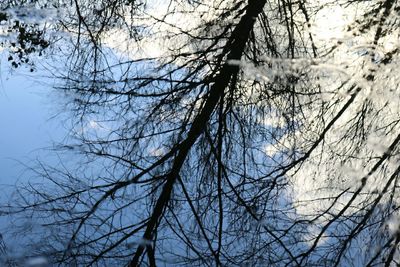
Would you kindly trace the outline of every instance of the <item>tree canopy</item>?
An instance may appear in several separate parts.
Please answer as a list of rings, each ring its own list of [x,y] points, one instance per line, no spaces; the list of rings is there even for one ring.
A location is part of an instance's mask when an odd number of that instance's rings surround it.
[[[61,155],[59,166],[51,166],[42,161],[34,172],[47,180],[45,184],[20,186],[10,204],[4,207],[7,213],[33,219],[42,227],[30,229],[32,254],[46,256],[59,265],[98,266],[164,266],[390,266],[399,262],[400,229],[398,225],[400,201],[398,197],[400,122],[398,75],[400,2],[392,0],[360,1],[279,0],[199,1],[74,0],[69,3],[47,1],[20,2],[30,9],[46,10],[40,23],[22,24],[11,11],[16,2],[10,1],[0,14],[0,21],[7,21],[9,30],[17,33],[16,41],[4,43],[19,61],[11,53],[12,64],[27,64],[26,56],[33,53],[40,58],[39,51],[61,51],[68,59],[63,70],[55,74],[58,82],[56,88],[65,99],[65,107],[72,123],[73,141],[58,148]],[[26,223],[15,231],[26,231]]]

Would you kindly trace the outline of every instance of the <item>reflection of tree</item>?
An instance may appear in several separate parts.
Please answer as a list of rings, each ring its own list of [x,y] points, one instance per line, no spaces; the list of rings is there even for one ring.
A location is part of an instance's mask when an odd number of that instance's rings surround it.
[[[8,251],[7,253],[7,248],[3,238],[2,234],[0,234],[0,263],[4,266],[12,267],[17,266],[13,260],[9,258]]]
[[[35,4],[36,1],[27,2],[23,1],[3,1],[0,5],[0,35],[2,39],[0,46],[7,48],[9,53],[8,60],[13,68],[17,68],[22,65],[30,66],[32,72],[34,69],[34,62],[30,59],[35,55],[41,56],[44,51],[49,47],[50,43],[49,36],[46,36],[46,25],[40,25],[37,20],[48,20],[46,16],[50,16],[49,12],[43,9],[44,7],[39,5],[39,3]],[[27,4],[29,8],[22,8]],[[44,18],[35,18],[35,16],[40,17],[40,15]]]
[[[49,44],[43,37],[43,32],[40,30],[34,28],[34,26],[20,24],[17,20],[14,25],[9,30],[17,32],[18,37],[16,41],[11,43],[12,51],[8,59],[11,63],[12,66],[16,68],[22,64],[29,64],[29,54],[39,51],[39,55],[41,55],[43,49],[48,48]]]
[[[154,265],[166,262],[189,265],[288,266],[389,265],[397,260],[400,234],[396,221],[398,208],[397,185],[399,166],[397,160],[399,137],[397,130],[399,119],[397,74],[398,47],[386,45],[397,33],[399,4],[394,1],[336,1],[311,4],[305,1],[222,1],[201,3],[170,0],[164,15],[155,13],[136,2],[116,1],[81,2],[76,0],[64,27],[74,34],[68,73],[61,87],[73,114],[78,145],[66,146],[66,150],[81,152],[86,161],[57,168],[41,165],[37,172],[51,184],[50,188],[27,187],[19,191],[21,204],[16,212],[23,210],[48,227],[47,243],[36,252],[55,255],[55,260],[67,265],[73,262],[84,265],[107,264]],[[309,31],[318,12],[336,4],[347,10],[357,10],[355,21],[349,21],[348,33],[338,40],[320,40],[317,32]],[[102,44],[116,31],[128,39],[127,49],[137,49],[132,58],[119,59]],[[154,58],[146,57],[140,46],[163,44]],[[366,249],[373,242],[375,249]]]
[[[2,256],[6,254],[6,247],[2,236],[0,233],[0,255],[2,255]]]

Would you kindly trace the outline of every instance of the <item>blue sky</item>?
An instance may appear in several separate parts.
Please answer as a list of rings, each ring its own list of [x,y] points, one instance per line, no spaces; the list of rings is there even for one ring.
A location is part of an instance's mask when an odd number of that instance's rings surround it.
[[[0,206],[7,203],[15,189],[14,185],[18,182],[33,182],[36,176],[29,172],[27,166],[34,166],[37,159],[50,164],[55,153],[49,150],[55,142],[62,142],[67,133],[60,116],[53,117],[63,109],[52,86],[54,80],[45,76],[50,76],[45,67],[36,64],[37,71],[31,73],[28,67],[24,67],[14,70],[10,68],[6,52],[0,50]],[[12,218],[8,216],[0,216],[0,232],[7,247],[9,254],[17,258],[23,256],[25,252],[20,250],[21,236],[15,238],[9,230],[13,228],[13,220],[21,221],[20,218]],[[25,266],[40,266],[35,263],[48,262],[45,258],[29,258]],[[43,65],[49,60],[41,59]]]
[[[59,141],[66,133],[59,119],[53,117],[59,109],[54,98],[49,96],[51,92],[51,80],[44,77],[46,73],[40,66],[36,72],[30,73],[28,69],[23,68],[11,71],[3,51],[1,56],[0,75],[0,183],[1,187],[0,192],[7,188],[5,185],[12,185],[20,178],[22,173],[26,169],[22,164],[29,164],[33,160],[38,158],[45,159],[49,152],[43,148],[50,147],[54,141]]]

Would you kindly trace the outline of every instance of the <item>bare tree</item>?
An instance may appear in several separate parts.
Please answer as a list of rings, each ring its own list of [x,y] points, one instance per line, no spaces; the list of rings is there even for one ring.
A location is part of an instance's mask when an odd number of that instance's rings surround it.
[[[42,164],[35,172],[47,180],[47,187],[30,186],[19,189],[19,205],[11,205],[11,212],[29,216],[46,227],[36,232],[46,236],[39,243],[35,238],[37,253],[50,255],[59,265],[159,265],[222,266],[355,266],[390,265],[397,262],[400,231],[397,223],[399,202],[397,196],[399,134],[398,83],[398,21],[399,3],[393,0],[365,1],[273,1],[259,0],[237,1],[169,1],[160,12],[150,3],[118,0],[86,1],[74,0],[69,16],[62,24],[72,37],[68,75],[61,77],[60,89],[73,116],[76,143],[64,146],[65,150],[82,155],[75,163],[66,162],[56,168]],[[318,29],[322,13],[343,11],[343,28],[338,37],[325,39]],[[110,42],[116,34],[127,41],[124,46]],[[159,48],[154,53],[148,50],[149,44]]]

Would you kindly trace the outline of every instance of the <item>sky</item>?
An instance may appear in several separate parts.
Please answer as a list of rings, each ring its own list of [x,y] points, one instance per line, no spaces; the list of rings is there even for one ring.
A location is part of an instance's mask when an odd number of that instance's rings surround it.
[[[51,162],[51,152],[49,148],[56,142],[62,141],[67,134],[60,117],[53,117],[61,110],[52,88],[53,79],[47,78],[48,74],[44,67],[36,64],[37,71],[31,73],[28,68],[22,67],[18,69],[12,69],[7,60],[7,53],[0,50],[0,204],[3,205],[9,202],[11,195],[15,190],[15,184],[34,180],[28,169],[29,166],[33,166],[35,160],[41,160],[45,162]],[[0,216],[0,233],[9,252],[18,253],[18,241],[5,230],[14,222],[7,216]],[[37,258],[29,258],[24,262],[24,266],[48,266],[45,258]]]
[[[32,73],[27,69],[23,68],[12,70],[8,64],[6,52],[0,52],[1,57],[0,68],[0,186],[0,192],[2,196],[8,190],[9,185],[13,185],[25,175],[27,169],[23,164],[29,165],[36,159],[45,159],[49,152],[46,148],[50,148],[53,142],[61,141],[66,132],[61,120],[54,117],[59,109],[54,98],[50,97],[52,92],[51,84],[52,82],[50,78],[45,78],[46,72],[43,67],[37,65],[37,71]]]

